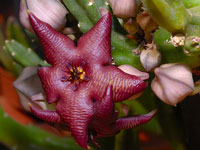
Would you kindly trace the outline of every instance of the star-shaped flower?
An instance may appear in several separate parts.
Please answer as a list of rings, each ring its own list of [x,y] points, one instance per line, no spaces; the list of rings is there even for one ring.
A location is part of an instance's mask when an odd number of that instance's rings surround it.
[[[77,45],[70,39],[64,35],[56,31],[49,25],[41,21],[31,13],[29,13],[30,22],[42,45],[44,50],[47,62],[53,65],[50,67],[41,67],[38,71],[40,77],[42,81],[48,103],[56,103],[56,111],[49,111],[39,110],[33,107],[31,107],[33,113],[38,117],[46,121],[53,123],[65,125],[71,132],[78,144],[84,148],[89,148],[87,144],[89,139],[94,141],[94,137],[101,137],[114,135],[122,129],[132,128],[133,127],[144,123],[150,120],[153,116],[154,112],[145,115],[123,118],[118,119],[114,107],[114,102],[120,102],[139,92],[143,91],[146,86],[146,83],[138,77],[127,74],[111,64],[110,36],[111,28],[111,15],[108,13],[102,17],[99,21],[90,31],[85,34],[78,40]]]

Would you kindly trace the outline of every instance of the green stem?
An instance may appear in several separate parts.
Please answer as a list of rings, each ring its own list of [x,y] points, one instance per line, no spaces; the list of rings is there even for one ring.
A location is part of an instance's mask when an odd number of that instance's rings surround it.
[[[148,12],[159,25],[163,27],[171,33],[185,33],[185,29],[187,21],[187,13],[185,7],[182,2],[182,0],[143,0],[142,1],[147,9]]]
[[[25,34],[23,32],[16,19],[17,18],[15,18],[11,16],[10,16],[7,21],[6,25],[6,29],[8,37],[7,38],[8,40],[12,40],[13,39],[18,41],[24,45],[24,46],[29,47],[29,43],[27,39],[25,38]]]
[[[23,67],[19,64],[13,60],[13,59],[7,51],[7,49],[5,46],[4,48],[0,47],[0,61],[4,68],[10,72],[15,76],[17,77],[21,72],[23,69]]]
[[[166,104],[165,104],[158,99],[154,99],[157,101],[155,101],[157,105],[158,111],[157,116],[158,114],[159,120],[159,121],[163,130],[164,134],[168,140],[171,144],[174,150],[188,150],[186,143],[185,132],[183,128],[183,123],[180,119],[180,116],[177,116],[177,113],[176,113],[174,108],[173,107]]]
[[[14,40],[9,41],[7,40],[5,45],[8,50],[8,51],[15,61],[19,63],[20,64],[25,67],[32,66],[36,66],[40,65],[45,66],[48,64],[44,62],[31,48],[26,48],[25,46],[18,42]]]
[[[19,150],[51,150],[49,149],[56,150],[81,150],[81,148],[77,145],[73,139],[69,137],[65,138],[60,138],[55,136],[40,129],[30,125],[28,126],[23,126],[13,121],[7,114],[3,112],[2,108],[0,106],[0,141],[10,146],[14,149]]]
[[[199,28],[200,24],[200,5],[197,6],[189,9],[187,9],[188,13],[188,18],[187,29],[186,36],[196,36],[200,37],[200,26]]]
[[[116,136],[115,141],[116,139],[115,150],[140,150],[140,146],[139,133],[139,129],[137,128],[132,128],[134,129],[130,129],[122,131]]]
[[[200,5],[200,0],[182,0],[186,8],[192,8],[196,6]]]
[[[101,149],[104,150],[115,150],[115,137],[114,136],[112,137],[102,138],[96,139],[97,142],[100,146],[101,144]],[[99,149],[97,148],[95,149],[94,147],[94,150]]]
[[[171,40],[170,39],[171,34],[164,29],[163,28],[159,28],[154,34],[154,38],[155,42],[158,46],[158,50],[159,50],[162,56],[162,63],[174,63],[181,62],[193,68],[200,66],[200,56],[189,56],[185,55],[185,54],[182,47],[175,47],[167,41]]]
[[[135,150],[140,150],[140,144],[139,133],[139,129],[138,127],[130,129],[126,130],[124,130],[120,131],[120,133],[116,135],[115,140],[116,140],[115,145],[115,150],[125,150],[123,149],[130,150],[128,149]],[[136,114],[140,114],[140,110],[143,109],[142,105],[137,111],[133,105],[134,102],[132,101],[126,101],[123,103],[129,107],[129,115],[131,116]],[[118,103],[116,105],[118,111],[118,115],[121,117],[125,116],[124,115],[122,111],[121,105],[122,104]]]

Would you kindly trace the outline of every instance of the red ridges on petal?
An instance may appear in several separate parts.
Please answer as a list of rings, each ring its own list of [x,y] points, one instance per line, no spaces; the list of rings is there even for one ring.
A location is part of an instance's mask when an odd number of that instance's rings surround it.
[[[104,15],[93,28],[82,36],[80,38],[78,42],[78,47],[79,51],[80,49],[84,50],[83,56],[84,55],[91,55],[89,56],[84,56],[89,58],[91,62],[92,65],[92,63],[99,64],[110,64],[111,62],[111,48],[110,44],[111,28],[111,15],[112,14],[108,13]]]
[[[29,13],[29,19],[32,26],[43,47],[45,54],[46,60],[51,64],[55,64],[62,63],[64,59],[63,58],[64,53],[66,56],[64,57],[70,57],[70,54],[72,50],[73,50],[75,46],[73,41],[69,38],[53,29],[50,25],[38,19],[35,15],[30,12]]]
[[[142,92],[146,87],[146,83],[142,80],[139,78],[135,76],[127,75],[122,75],[122,76],[115,80],[114,81],[113,83],[114,91],[115,94],[113,99],[114,99],[115,103],[116,102],[122,101],[127,99],[135,94]]]
[[[43,85],[43,87],[45,91],[46,95],[46,100],[47,98],[48,103],[53,103],[57,101],[58,97],[57,90],[59,89],[58,85],[57,87],[55,86],[56,82],[60,81],[61,77],[56,76],[55,70],[52,69],[48,67],[42,67],[38,69],[38,73]]]
[[[124,72],[117,68],[113,67],[110,70],[111,73],[109,74],[112,74],[111,79],[113,82],[113,96],[114,94],[113,100],[116,102],[122,101],[127,99],[135,94],[142,92],[146,87],[146,83],[141,79],[140,78],[133,75],[128,74]]]
[[[103,100],[100,100],[96,102],[95,103],[95,109],[96,109],[95,113],[95,117],[98,117],[96,118],[101,119],[105,121],[105,120],[107,121],[109,121],[107,120],[112,121],[112,119],[114,112],[114,103],[112,97],[113,97],[112,90],[112,85],[109,85],[106,90],[102,99]]]
[[[39,118],[43,120],[51,123],[55,123],[57,124],[62,123],[61,120],[61,119],[59,115],[56,111],[43,110],[35,108],[34,106],[30,106],[30,108],[33,114]]]
[[[95,99],[102,99],[102,97],[107,87],[110,83],[112,80],[113,90],[113,100],[116,102],[122,101],[127,99],[135,94],[142,92],[146,87],[146,83],[138,77],[128,74],[122,71],[116,67],[114,66],[103,66],[98,68],[98,71],[94,71],[92,75],[92,82],[90,82],[88,86],[89,86],[93,87],[94,95]]]
[[[157,110],[154,110],[149,113],[144,115],[133,116],[131,117],[120,118],[117,120],[115,126],[116,130],[120,131],[119,130],[127,129],[135,127],[139,125],[141,125],[151,120],[156,113]]]
[[[73,136],[78,144],[82,147],[86,149],[88,149],[88,144],[87,146],[88,142],[88,128],[82,129],[80,125],[79,124],[75,124],[75,126],[72,126],[72,124],[70,129],[71,131]]]
[[[57,110],[61,117],[66,123],[69,127],[70,131],[71,131],[73,136],[79,145],[84,148],[87,148],[88,140],[88,132],[89,124],[92,118],[93,114],[93,104],[92,100],[91,100],[84,95],[86,94],[80,95],[82,94],[78,94],[76,95],[68,96],[66,97],[63,95],[61,100],[57,102],[56,110]]]

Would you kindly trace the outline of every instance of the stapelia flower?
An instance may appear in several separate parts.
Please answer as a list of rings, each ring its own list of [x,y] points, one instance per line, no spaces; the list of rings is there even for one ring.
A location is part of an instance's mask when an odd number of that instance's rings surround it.
[[[114,107],[114,102],[120,102],[139,92],[143,91],[146,86],[146,83],[138,77],[131,75],[125,73],[116,67],[112,65],[111,60],[110,42],[111,22],[111,17],[110,13],[105,14],[94,27],[80,38],[76,46],[72,40],[51,28],[48,24],[41,21],[31,13],[29,13],[29,18],[33,28],[39,39],[43,47],[46,59],[53,67],[43,67],[39,68],[38,72],[43,85],[48,103],[56,103],[56,111],[41,110],[31,106],[32,113],[40,118],[51,123],[58,124],[68,127],[78,144],[82,147],[87,149],[89,148],[88,143],[91,139],[94,143],[94,138],[110,136],[114,135],[122,129],[131,128],[149,121],[153,116],[155,112],[150,112],[149,114],[118,119]]]
[[[164,102],[170,105],[176,106],[177,103],[182,101],[183,99],[194,91],[194,84],[191,71],[186,65],[182,64],[165,64],[154,70],[156,76],[153,80],[151,84],[152,89],[157,96]]]

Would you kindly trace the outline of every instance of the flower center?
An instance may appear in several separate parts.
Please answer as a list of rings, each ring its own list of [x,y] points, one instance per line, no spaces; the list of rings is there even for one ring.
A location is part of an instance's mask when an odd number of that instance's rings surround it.
[[[73,90],[77,90],[79,84],[83,81],[89,81],[89,79],[86,75],[85,70],[84,72],[85,63],[84,61],[79,65],[78,66],[73,64],[67,63],[64,72],[66,72],[66,75],[61,78],[61,82],[69,82],[73,84]]]

